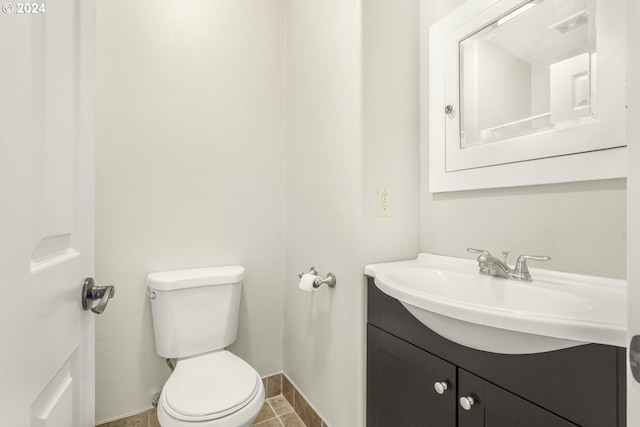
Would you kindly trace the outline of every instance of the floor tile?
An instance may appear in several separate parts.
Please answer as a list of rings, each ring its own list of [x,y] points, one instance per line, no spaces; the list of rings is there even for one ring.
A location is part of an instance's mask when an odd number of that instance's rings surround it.
[[[279,416],[294,411],[293,407],[289,403],[282,395],[280,395],[267,400],[273,409],[275,413]]]
[[[286,380],[286,377],[282,376],[282,391],[287,393],[291,399],[296,401],[296,405],[300,414],[297,413],[291,402],[287,400],[286,395],[282,394],[266,399],[252,427],[317,427],[328,427],[319,418],[315,412],[301,396],[295,396],[296,393],[290,382]],[[160,427],[157,417],[157,413],[154,408],[149,411],[122,419],[100,424],[95,427]],[[310,424],[305,424],[302,417],[308,418]]]
[[[149,411],[149,427],[161,427],[157,417],[157,410],[155,409],[153,409]]]
[[[280,418],[284,427],[306,427],[305,425],[300,418],[295,412],[291,412],[283,415]]]
[[[276,417],[276,415],[269,404],[265,401],[260,412],[257,417],[254,421],[254,425],[262,422]]]
[[[271,419],[257,424],[253,424],[252,427],[283,427],[283,425],[279,420],[278,418],[273,418]]]
[[[108,424],[109,427],[148,427],[148,414],[149,413],[145,412],[140,414],[128,417],[124,419],[113,421]]]

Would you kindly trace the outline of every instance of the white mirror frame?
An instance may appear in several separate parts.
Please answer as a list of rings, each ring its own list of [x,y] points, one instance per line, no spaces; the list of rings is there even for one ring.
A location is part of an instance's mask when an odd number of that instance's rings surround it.
[[[529,0],[468,0],[465,4],[432,26],[429,32],[429,75],[422,73],[422,84],[429,86],[429,192],[438,192],[544,184],[627,177],[626,126],[626,0],[597,0],[598,71],[597,76],[598,118],[597,123],[541,133],[502,143],[488,144],[485,148],[487,152],[499,150],[502,145],[507,150],[517,150],[517,140],[527,138],[531,142],[538,138],[547,145],[551,136],[563,140],[581,141],[589,138],[584,148],[577,148],[576,153],[546,157],[500,164],[467,168],[447,168],[447,150],[451,158],[451,132],[456,129],[457,149],[459,150],[459,126],[451,126],[444,111],[445,106],[452,104],[452,98],[458,106],[458,84],[451,85],[451,72],[458,76],[457,58],[455,67],[451,67],[452,48],[457,53],[457,41],[465,38],[470,32],[461,32],[460,27],[469,27],[469,22],[476,23],[478,29],[503,15],[505,11],[514,9]],[[427,51],[423,42],[422,51],[424,65]],[[597,151],[579,152],[595,146]],[[608,139],[606,143],[597,142],[604,138]],[[457,37],[456,43],[451,43],[452,37]],[[599,150],[598,144],[608,148]],[[588,128],[596,131],[584,131]]]

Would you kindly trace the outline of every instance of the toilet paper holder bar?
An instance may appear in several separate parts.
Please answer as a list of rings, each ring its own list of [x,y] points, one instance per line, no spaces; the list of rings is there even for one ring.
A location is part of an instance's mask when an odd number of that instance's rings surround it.
[[[334,273],[329,272],[325,278],[318,277],[314,280],[313,284],[313,288],[316,289],[320,287],[321,285],[326,284],[331,288],[335,288],[337,282],[336,277]],[[308,273],[317,276],[319,276],[317,269],[315,267],[311,267]],[[307,273],[299,272],[298,277],[300,278]]]

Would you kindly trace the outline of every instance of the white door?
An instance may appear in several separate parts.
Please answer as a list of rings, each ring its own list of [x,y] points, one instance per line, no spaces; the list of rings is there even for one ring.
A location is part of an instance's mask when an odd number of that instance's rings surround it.
[[[628,299],[628,322],[629,346],[627,366],[627,427],[640,427],[640,369],[640,339],[633,337],[640,336],[640,262],[640,196],[640,28],[637,24],[640,20],[640,2],[629,0],[628,5],[628,29],[629,33],[627,47],[628,61],[628,145],[630,160],[627,184],[628,218],[627,222],[628,252],[627,261],[629,294]]]
[[[0,16],[0,426],[90,426],[94,424],[94,314],[81,308],[81,288],[85,277],[92,275],[94,266],[93,207],[93,91],[95,23],[95,0],[57,0],[44,3],[14,3],[10,0],[3,0]]]

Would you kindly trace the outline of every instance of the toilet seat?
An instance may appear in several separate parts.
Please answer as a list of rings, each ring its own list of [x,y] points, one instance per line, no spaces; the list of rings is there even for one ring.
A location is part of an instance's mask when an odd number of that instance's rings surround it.
[[[175,369],[165,385],[161,397],[164,409],[174,418],[186,421],[206,421],[225,417],[241,409],[254,399],[260,390],[261,380],[258,374],[248,363],[227,351],[223,350],[194,357],[179,359]]]

